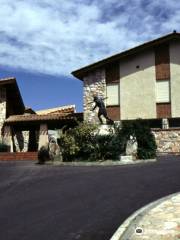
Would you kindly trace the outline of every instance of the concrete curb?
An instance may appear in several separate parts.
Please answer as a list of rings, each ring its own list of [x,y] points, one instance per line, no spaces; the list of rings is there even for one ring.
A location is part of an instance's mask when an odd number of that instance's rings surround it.
[[[56,161],[52,162],[48,162],[45,164],[50,164],[58,166],[115,166],[128,165],[143,164],[148,163],[155,162],[158,160],[156,159],[147,159],[145,160],[138,160],[130,162],[129,160],[129,162],[115,161],[110,161],[110,160],[99,162],[101,161],[97,162],[60,162]]]
[[[131,236],[132,231],[134,231],[137,226],[138,228],[138,224],[143,217],[152,209],[156,207],[156,206],[169,199],[179,194],[180,194],[180,192],[178,192],[159,199],[141,208],[135,212],[120,225],[120,226],[111,238],[110,240],[125,240],[129,239],[130,234]]]

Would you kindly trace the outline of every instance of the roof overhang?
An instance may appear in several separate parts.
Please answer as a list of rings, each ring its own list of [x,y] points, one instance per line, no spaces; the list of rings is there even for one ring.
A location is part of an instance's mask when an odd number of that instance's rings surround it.
[[[172,40],[180,40],[180,33],[176,33],[175,31],[172,33],[159,38],[145,43],[133,48],[117,54],[104,59],[99,61],[92,64],[79,69],[72,72],[71,74],[75,77],[83,81],[83,78],[90,72],[103,67],[114,62],[119,61],[124,58],[138,53],[145,50],[152,48],[154,48],[161,44],[170,42]]]
[[[83,119],[83,113],[79,113],[65,114],[62,113],[58,114],[47,114],[41,115],[35,114],[31,114],[25,115],[27,114],[21,115],[13,115],[6,119],[5,122],[6,125],[13,125],[20,124],[33,123],[37,124],[38,123],[58,122],[63,121],[61,122],[68,121],[82,121]]]
[[[4,87],[6,88],[6,92],[7,100],[8,104],[11,104],[14,110],[15,115],[16,114],[20,114],[24,113],[25,109],[24,103],[18,86],[16,80],[16,78],[12,77],[8,78],[6,78],[0,79],[0,87]]]

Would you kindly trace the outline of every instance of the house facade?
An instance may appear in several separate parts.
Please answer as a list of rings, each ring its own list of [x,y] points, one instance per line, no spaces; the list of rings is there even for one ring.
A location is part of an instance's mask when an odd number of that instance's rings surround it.
[[[49,144],[54,142],[57,134],[60,129],[65,126],[73,126],[77,124],[77,120],[82,122],[82,113],[76,113],[75,105],[71,105],[54,108],[35,111],[30,108],[25,107],[24,103],[15,78],[7,78],[5,79],[0,79],[0,141],[8,145],[10,152],[36,152],[43,146],[51,145]]]
[[[173,33],[162,37],[134,48],[102,60],[72,72],[75,77],[83,81],[84,87],[84,120],[94,123],[98,122],[97,113],[91,111],[92,107],[93,93],[107,99],[105,102],[109,117],[116,121],[137,119],[139,118],[157,120],[166,120],[167,125],[174,127],[180,126],[180,53],[180,34],[175,32]]]

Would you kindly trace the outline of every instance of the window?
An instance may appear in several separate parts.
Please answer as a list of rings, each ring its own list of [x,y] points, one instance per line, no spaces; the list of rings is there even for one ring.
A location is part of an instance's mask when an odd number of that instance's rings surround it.
[[[115,84],[111,85],[107,85],[106,89],[107,93],[107,100],[106,102],[108,106],[117,105],[119,105],[119,84]]]
[[[163,80],[159,81],[156,81],[156,102],[159,103],[163,103],[170,102],[170,85],[169,80]]]

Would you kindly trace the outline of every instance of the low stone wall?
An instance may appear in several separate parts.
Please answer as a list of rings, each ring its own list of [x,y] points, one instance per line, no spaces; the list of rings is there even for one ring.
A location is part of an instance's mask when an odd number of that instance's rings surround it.
[[[13,160],[11,161],[18,160],[37,160],[38,158],[38,153],[36,152],[18,152],[14,153],[6,152],[1,152],[0,155],[0,161],[9,161]]]
[[[180,153],[180,129],[160,129],[158,130],[152,130],[153,133],[155,137],[157,146],[157,152],[160,153]]]

